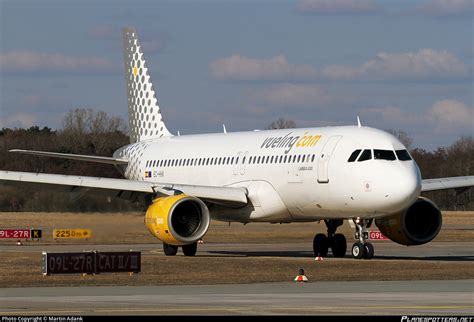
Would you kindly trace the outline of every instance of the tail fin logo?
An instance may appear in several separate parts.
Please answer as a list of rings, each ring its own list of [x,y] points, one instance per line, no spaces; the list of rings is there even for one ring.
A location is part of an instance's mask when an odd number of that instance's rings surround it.
[[[172,136],[164,124],[156,96],[156,94],[145,60],[136,30],[133,28],[124,28],[123,33],[124,57],[127,88],[127,92],[129,116],[129,127],[131,143],[139,142],[144,140],[169,136]]]

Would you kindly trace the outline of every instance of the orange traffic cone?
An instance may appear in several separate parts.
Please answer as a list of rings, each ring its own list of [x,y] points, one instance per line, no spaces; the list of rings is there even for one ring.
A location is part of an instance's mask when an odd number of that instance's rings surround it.
[[[304,270],[302,269],[300,269],[298,274],[295,278],[294,281],[297,282],[307,282],[308,280],[304,273]]]
[[[23,245],[21,241],[22,240],[18,240],[17,245],[19,246]]]
[[[323,257],[319,256],[321,255],[319,253],[315,259],[315,261],[323,261]]]

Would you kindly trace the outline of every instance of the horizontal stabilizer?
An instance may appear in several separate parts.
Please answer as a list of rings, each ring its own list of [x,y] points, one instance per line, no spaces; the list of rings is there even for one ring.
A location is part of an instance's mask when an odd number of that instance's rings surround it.
[[[127,160],[123,159],[109,157],[97,156],[86,155],[72,154],[62,153],[50,152],[40,151],[26,150],[14,149],[9,151],[10,152],[26,154],[33,155],[51,157],[61,158],[68,159],[101,163],[111,164],[115,165],[126,164],[129,162]]]

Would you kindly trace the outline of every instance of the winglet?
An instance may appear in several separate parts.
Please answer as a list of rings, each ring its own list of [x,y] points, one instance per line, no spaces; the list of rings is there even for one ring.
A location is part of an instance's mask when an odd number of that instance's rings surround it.
[[[227,134],[226,127],[224,123],[223,125],[223,133],[226,134]]]
[[[361,124],[359,116],[357,116],[358,129],[359,128],[361,128]]]

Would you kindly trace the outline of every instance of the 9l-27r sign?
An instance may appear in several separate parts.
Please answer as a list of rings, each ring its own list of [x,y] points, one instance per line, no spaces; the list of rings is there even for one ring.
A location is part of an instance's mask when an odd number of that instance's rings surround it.
[[[125,272],[138,273],[141,269],[141,252],[134,251],[126,252],[106,252],[90,251],[92,252],[70,253],[51,253],[43,252],[42,261],[42,267],[43,275],[62,274],[72,274],[76,273],[89,274],[96,274],[108,272]]]
[[[41,238],[42,236],[42,231],[39,229],[0,229],[0,239],[24,239]]]

